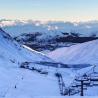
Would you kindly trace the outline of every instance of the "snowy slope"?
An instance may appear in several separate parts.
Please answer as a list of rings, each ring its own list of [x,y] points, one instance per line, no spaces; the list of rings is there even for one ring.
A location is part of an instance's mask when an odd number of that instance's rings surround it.
[[[23,69],[19,68],[19,65],[24,62],[37,62],[37,61],[54,62],[54,61],[50,59],[43,54],[35,51],[25,46],[23,47],[21,46],[16,42],[5,32],[1,29],[0,30],[0,98],[32,98],[34,96],[60,96],[60,93],[57,79],[54,74],[56,71],[55,67],[53,70],[51,67],[50,71],[50,75],[42,75],[37,72],[33,71],[31,71],[28,69]],[[43,69],[45,70],[45,68],[43,65]],[[35,65],[32,63],[31,66]],[[42,66],[40,65],[39,65],[40,67]]]
[[[52,60],[45,56],[45,55],[33,50],[34,51],[31,51],[21,46],[16,42],[6,33],[1,29],[0,30],[0,64],[4,63],[4,64],[9,65],[5,63],[7,62],[8,64],[8,62],[12,62],[11,63],[19,65],[20,64],[23,62],[29,61],[28,62],[43,61],[48,61],[52,62]]]
[[[44,96],[44,95],[48,96],[52,96],[56,95],[58,96],[60,95],[58,85],[57,78],[56,78],[53,76],[46,77],[46,75],[40,75],[39,73],[33,72],[27,69],[23,69],[19,68],[19,66],[21,63],[26,61],[30,62],[45,61],[52,62],[54,61],[50,59],[43,54],[40,53],[33,50],[28,49],[21,46],[16,42],[5,32],[1,29],[0,30],[0,98],[32,98],[34,96]],[[33,63],[32,64],[33,66]]]
[[[53,97],[51,98],[55,98],[53,96],[57,96],[57,98],[62,98],[60,94],[58,83],[58,82],[57,78],[52,75],[42,75],[36,72],[25,69],[16,68],[12,68],[0,67],[0,89],[1,87],[0,92],[0,98],[34,98],[35,96],[39,97],[42,96],[46,96],[45,98],[49,97],[49,98]],[[65,69],[64,71],[64,69],[62,70],[63,74],[63,78],[66,86],[67,86],[71,83],[73,75],[74,74],[68,73],[72,71],[69,71]],[[92,90],[93,89],[88,90],[86,95],[98,95],[97,92],[98,88],[94,88],[96,89],[96,92],[91,92]],[[64,97],[65,98],[69,96]],[[72,76],[69,75],[71,74]],[[89,93],[90,91],[91,93]],[[80,71],[79,72],[80,74]]]
[[[60,91],[57,78],[55,77],[55,73],[58,72],[62,74],[64,82],[66,87],[71,85],[70,84],[72,83],[76,76],[78,76],[81,70],[80,70],[76,72],[70,69],[66,68],[60,68],[58,69],[54,67],[43,66],[41,67],[41,65],[35,65],[34,61],[35,62],[55,62],[48,57],[43,54],[36,51],[32,50],[29,48],[25,46],[23,47],[21,46],[16,42],[5,32],[1,29],[0,30],[0,98],[32,98],[35,96],[60,96]],[[43,70],[47,71],[50,73],[47,75],[38,73],[37,71],[33,71],[33,70],[19,68],[19,65],[24,62],[32,62],[29,67],[32,66],[39,68],[43,68]],[[86,68],[88,69],[84,69],[81,74],[83,74],[92,68]],[[94,94],[95,95],[97,95],[97,93]],[[87,93],[88,95],[90,94],[88,93]],[[92,94],[93,96],[93,92]]]
[[[1,68],[0,66],[0,89],[1,87],[0,92],[0,98],[26,98],[24,97],[28,98],[32,98],[34,96],[60,96],[59,91],[58,83],[56,78],[54,77],[50,77],[43,75],[41,75],[39,74],[28,70],[16,68]]]
[[[70,46],[72,47],[68,47],[60,48],[54,51],[49,53],[48,56],[54,60],[60,62],[67,64],[96,64],[97,66],[98,62],[98,56],[97,51],[98,53],[98,40],[93,40],[95,41],[86,42],[81,44]]]

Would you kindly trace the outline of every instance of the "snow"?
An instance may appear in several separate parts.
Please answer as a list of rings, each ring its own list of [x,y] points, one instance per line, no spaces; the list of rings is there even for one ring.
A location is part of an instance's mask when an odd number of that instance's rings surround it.
[[[35,97],[32,98],[92,98],[92,96],[81,96],[83,97],[79,96],[65,96],[59,97],[61,96],[52,96],[48,97],[44,96],[37,97],[39,96]],[[98,96],[93,96],[93,98],[97,98]]]
[[[56,71],[57,73],[57,68],[53,67],[50,67],[48,70],[48,66],[35,65],[34,61],[35,62],[44,62],[42,61],[49,62],[53,62],[54,64],[54,61],[45,55],[36,51],[32,50],[29,48],[25,46],[21,46],[16,42],[8,35],[1,29],[0,30],[0,89],[0,98],[6,97],[4,98],[10,98],[27,97],[27,98],[35,96],[60,96],[59,86],[58,85],[58,81],[56,77],[55,76]],[[22,69],[18,67],[24,62],[33,62],[28,66],[34,66],[37,68],[44,68],[42,69],[49,72],[49,75],[42,75],[36,72],[31,71],[28,69]],[[62,76],[64,74],[69,81],[72,78],[70,77],[74,77],[74,76],[70,76],[71,74],[71,70],[67,69],[65,71],[61,69],[58,71],[62,72]]]
[[[37,73],[33,72],[29,70],[19,68],[19,67],[22,63],[27,61],[28,62],[38,62],[42,61],[55,62],[43,54],[35,51],[33,50],[28,49],[21,46],[16,42],[8,35],[1,29],[0,30],[0,89],[0,98],[16,98],[21,97],[26,98],[24,97],[30,98],[28,97],[38,96],[42,95],[51,96],[55,95],[58,96],[60,95],[58,85],[57,79],[52,75],[52,76],[41,75]],[[32,64],[33,66],[33,63]]]
[[[13,65],[18,64],[18,65],[22,63],[22,62],[26,62],[26,61],[30,62],[39,61],[44,61],[44,60],[52,62],[54,61],[44,55],[35,51],[31,50],[33,51],[31,51],[21,46],[16,42],[12,39],[4,38],[4,36],[5,32],[1,30],[0,33],[0,59],[1,61],[0,63],[2,64],[1,62],[2,62],[5,63],[7,63],[5,61],[11,62],[12,60],[13,64]],[[7,37],[6,34],[5,36]],[[2,60],[6,60],[4,61]],[[5,64],[7,65],[9,64]]]
[[[1,89],[0,90],[0,98],[23,98],[21,97],[26,98],[24,97],[29,98],[31,98],[35,96],[61,96],[60,94],[57,78],[54,75],[55,71],[57,71],[57,70],[53,69],[52,67],[48,69],[49,73],[49,75],[42,75],[38,73],[35,71],[31,71],[27,69],[14,68],[12,67],[6,68],[5,66],[1,66],[3,67],[0,67],[0,88],[3,88]],[[75,72],[70,71],[72,70],[66,69],[58,69],[58,73],[59,72],[61,72],[62,76],[63,74],[64,80],[66,87],[73,82],[74,78],[75,74],[76,76]],[[95,92],[95,94],[89,93],[91,94],[86,93],[89,95],[96,95],[97,92]],[[16,89],[15,87],[16,85]],[[61,98],[63,97],[59,97]]]
[[[47,54],[49,57],[56,61],[61,62],[67,64],[87,64],[98,65],[98,53],[97,55],[98,47],[98,40],[93,40],[95,41],[86,42],[81,44],[75,45],[69,47],[65,47],[57,49]]]
[[[81,76],[85,73],[92,69],[92,66],[78,70],[74,70],[70,68],[57,68],[53,66],[46,66],[39,64],[33,63],[36,62],[50,62],[55,63],[55,61],[51,59],[42,53],[36,51],[31,49],[26,46],[22,46],[20,45],[15,41],[5,32],[1,29],[0,30],[0,98],[33,98],[37,96],[48,96],[46,97],[55,96],[53,97],[58,96],[58,98],[61,98],[59,86],[57,76],[56,78],[55,73],[60,73],[62,76],[66,87],[70,87],[70,86],[73,82],[76,76],[77,77]],[[98,89],[98,87],[92,89],[97,90],[93,92],[95,93],[91,92],[91,88],[89,89],[85,92],[87,96],[94,95],[98,95],[97,91]],[[43,71],[47,71],[48,73],[48,75],[42,74],[36,71],[32,70],[29,69],[32,67],[33,67],[37,69],[41,69]],[[29,67],[30,68],[26,69],[20,68],[20,65],[25,62],[30,62]],[[97,45],[97,41],[93,41],[96,42]],[[95,48],[95,47],[93,48],[97,51]],[[91,42],[89,43],[94,43],[92,42]],[[80,46],[79,44],[78,46]],[[76,47],[75,45],[74,47]]]
[[[45,76],[43,74],[43,76],[39,74],[28,70],[16,68],[8,68],[10,69],[4,68],[0,68],[0,88],[3,88],[1,89],[0,90],[0,98],[3,96],[5,96],[5,98],[18,98],[16,97],[21,95],[33,97],[34,96],[54,96],[54,95],[56,96],[60,96],[59,91],[57,80],[55,77],[51,77]],[[16,84],[16,89],[15,87]]]
[[[98,47],[98,40],[93,40],[95,41],[86,42],[81,44],[75,45],[69,47],[65,47],[57,49],[56,50],[49,53],[47,55],[51,58],[56,61],[61,62],[65,64],[68,64],[69,66],[73,64],[73,65],[75,64],[80,66],[82,64],[87,65],[85,64],[89,64],[93,66],[89,66],[85,68],[83,68],[81,69],[76,71],[76,77],[80,78],[80,77],[84,75],[85,72],[86,74],[89,73],[89,74],[93,72],[94,68],[96,73],[97,71],[98,73],[98,53],[97,55]],[[98,95],[98,86],[94,86],[96,87],[88,87],[87,90],[84,91],[84,95],[87,96],[94,96]],[[69,80],[70,82],[70,79]]]
[[[45,36],[53,35],[52,36],[58,35],[62,35],[61,32],[73,32],[71,31],[77,32],[86,36],[90,36],[90,35],[94,34],[98,35],[97,31],[98,32],[97,26],[98,28],[98,21],[94,21],[82,22],[71,22],[55,21],[50,21],[44,22],[40,21],[26,20],[28,21],[24,20],[8,20],[4,19],[2,20],[1,18],[0,22],[0,26],[7,32],[13,36],[19,36],[20,34],[27,33],[40,32],[44,35],[42,36],[46,35]]]

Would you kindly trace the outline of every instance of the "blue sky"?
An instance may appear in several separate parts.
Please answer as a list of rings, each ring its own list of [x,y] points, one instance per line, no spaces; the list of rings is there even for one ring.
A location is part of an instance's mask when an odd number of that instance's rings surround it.
[[[41,20],[45,21],[48,20],[55,20],[60,21],[58,20],[67,21],[83,21],[94,20],[98,20],[98,0],[0,0],[0,18],[15,19],[24,19]]]

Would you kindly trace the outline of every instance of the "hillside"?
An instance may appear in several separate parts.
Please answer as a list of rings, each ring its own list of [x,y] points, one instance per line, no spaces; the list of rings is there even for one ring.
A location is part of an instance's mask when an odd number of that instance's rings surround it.
[[[81,43],[89,41],[96,39],[98,39],[98,28],[97,30],[98,25],[98,21],[80,22],[72,22],[54,21],[50,21],[44,22],[40,21],[26,20],[11,20],[1,19],[0,24],[0,26],[16,40],[23,45],[26,45],[35,50],[41,52],[47,52],[52,51],[58,48],[63,47],[68,47],[74,44]]]
[[[28,62],[42,61],[46,60],[47,61],[51,61],[52,63],[52,60],[47,57],[43,54],[40,53],[33,50],[31,51],[25,48],[20,45],[15,41],[14,40],[14,39],[10,37],[11,36],[6,33],[1,29],[0,30],[0,60],[1,60],[0,64],[1,62],[6,63],[6,61],[12,63],[14,66],[14,64],[19,65],[23,62],[29,61]]]
[[[15,40],[24,45],[26,45],[31,48],[35,50],[40,51],[40,52],[45,51],[47,50],[52,51],[58,48],[63,47],[68,47],[75,44],[80,43],[81,43],[93,40],[98,39],[98,37],[92,37],[94,36],[88,37],[80,37],[78,34],[74,33],[68,34],[70,33],[61,33],[61,34],[60,36],[57,32],[57,34],[53,32],[46,32],[48,33],[50,34],[42,34],[41,32],[36,32],[32,34],[24,34],[20,36],[14,38]],[[55,36],[49,35],[51,34],[50,33],[54,33]]]
[[[98,63],[98,54],[97,53],[98,49],[98,45],[96,44],[98,44],[98,40],[93,40],[95,41],[86,42],[81,44],[70,46],[72,47],[65,47],[57,49],[54,51],[49,53],[48,56],[54,60],[60,62],[67,64],[93,64],[97,65]]]
[[[43,65],[43,63],[41,66],[40,62],[47,62],[56,63],[48,57],[43,54],[33,50],[25,46],[24,47],[20,45],[8,34],[1,29],[0,30],[0,89],[0,98],[23,98],[28,97],[26,98],[31,98],[34,96],[61,96],[60,94],[58,82],[56,77],[55,76],[56,71],[57,73],[57,68],[52,66],[51,67]],[[72,82],[74,78],[74,74],[72,77],[71,73],[72,74],[71,70],[68,69],[64,69],[66,70],[66,74],[64,70],[63,71],[61,69],[61,73],[66,77],[67,77],[66,81],[72,80]],[[26,68],[19,67],[22,66],[24,64],[27,64]],[[34,70],[32,69],[33,70],[30,69],[34,67]],[[66,84],[68,84],[67,81]],[[38,65],[37,63],[38,61]]]
[[[56,62],[45,55],[36,51],[35,51],[24,45],[25,46],[22,46],[18,43],[8,34],[1,29],[0,30],[0,89],[0,98],[31,98],[35,96],[66,96],[64,95],[68,96],[70,88],[71,88],[74,90],[70,93],[73,95],[79,95],[80,90],[80,88],[78,89],[71,87],[75,84],[73,83],[78,83],[74,80],[78,77],[82,78],[84,74],[88,72],[89,72],[88,74],[92,75],[93,70],[92,70],[94,66],[88,66],[77,69],[79,70],[72,69],[63,64]],[[96,87],[89,88],[85,93],[85,95],[97,95],[98,87],[94,86]],[[96,90],[96,92],[91,92],[92,88]],[[63,85],[63,89],[62,87]],[[77,92],[78,90],[79,92]]]
[[[50,59],[43,54],[40,53],[33,50],[28,49],[23,47],[20,45],[9,36],[11,35],[9,35],[1,29],[0,30],[0,89],[0,98],[23,98],[25,97],[30,98],[34,96],[43,95],[49,96],[52,95],[60,95],[59,92],[58,85],[55,77],[51,76],[47,77],[44,75],[40,75],[39,73],[31,71],[27,69],[24,69],[20,68],[21,64],[25,62],[32,62],[31,66],[32,66],[36,63],[33,62],[44,62],[42,61],[49,62],[54,62],[54,61]],[[51,87],[49,86],[52,85]],[[45,85],[46,83],[46,87]],[[47,85],[48,83],[48,87]]]

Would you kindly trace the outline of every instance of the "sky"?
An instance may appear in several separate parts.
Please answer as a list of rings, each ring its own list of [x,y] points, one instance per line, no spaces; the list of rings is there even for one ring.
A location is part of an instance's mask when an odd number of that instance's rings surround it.
[[[0,19],[19,19],[26,20],[30,19],[34,20],[49,21],[47,20],[62,21],[85,21],[94,20],[98,20],[98,0],[0,0]]]

